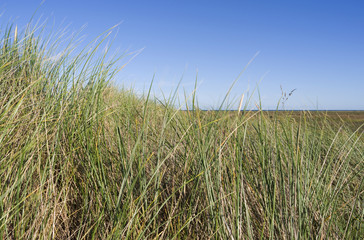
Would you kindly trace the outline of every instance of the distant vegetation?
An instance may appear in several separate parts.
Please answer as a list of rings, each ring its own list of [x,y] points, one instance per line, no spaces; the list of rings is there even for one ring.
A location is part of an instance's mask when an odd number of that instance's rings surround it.
[[[0,53],[0,239],[259,239],[364,239],[363,163],[364,155],[363,126],[351,127],[343,122],[323,117],[312,117],[310,112],[304,112],[295,117],[282,117],[281,113],[248,112],[210,112],[200,111],[193,98],[186,112],[175,108],[176,96],[172,96],[163,101],[152,99],[147,93],[141,97],[128,90],[120,90],[109,83],[117,71],[114,65],[117,59],[106,60],[106,53],[97,50],[104,39],[102,35],[93,49],[81,51],[77,55],[72,50],[72,43],[66,46],[61,38],[41,38],[41,30],[29,27],[22,31],[15,27],[1,28]]]

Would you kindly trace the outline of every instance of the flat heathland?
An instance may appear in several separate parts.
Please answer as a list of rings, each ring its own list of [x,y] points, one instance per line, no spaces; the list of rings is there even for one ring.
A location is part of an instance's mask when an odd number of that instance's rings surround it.
[[[190,110],[182,111],[176,109],[176,96],[161,102],[151,98],[148,93],[140,97],[128,90],[115,88],[110,82],[118,70],[114,65],[117,59],[106,60],[106,54],[96,54],[98,47],[75,54],[72,47],[57,51],[58,42],[43,40],[29,27],[22,33],[10,28],[2,32],[0,53],[0,239],[266,239],[364,239],[364,205],[363,165],[364,161],[363,112],[248,112],[200,111],[196,105],[188,106]]]
[[[312,118],[318,119],[319,118],[324,118],[333,123],[340,125],[340,124],[350,126],[352,130],[355,130],[364,124],[364,111],[353,111],[347,110],[349,111],[272,111],[266,111],[267,115],[269,115],[272,119],[273,115],[277,115],[281,117],[285,117],[292,118],[298,121],[303,115],[308,115]]]

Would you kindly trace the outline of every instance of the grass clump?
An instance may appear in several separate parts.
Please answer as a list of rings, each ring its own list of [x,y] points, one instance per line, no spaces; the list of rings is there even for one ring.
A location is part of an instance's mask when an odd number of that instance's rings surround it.
[[[182,111],[175,108],[176,95],[161,103],[149,96],[139,97],[130,92],[113,87],[110,81],[118,70],[114,67],[115,59],[106,62],[106,53],[96,58],[96,51],[105,38],[101,37],[95,48],[74,54],[72,44],[55,56],[59,43],[42,40],[36,29],[27,28],[20,34],[17,28],[8,27],[2,34],[0,55],[0,238],[83,239],[279,239],[315,238],[354,239],[363,238],[363,173],[364,145],[362,127],[355,130],[324,118],[312,118],[310,112],[302,113],[299,118],[282,118],[279,114],[268,115],[262,111],[248,112],[201,111],[194,105],[191,110]]]

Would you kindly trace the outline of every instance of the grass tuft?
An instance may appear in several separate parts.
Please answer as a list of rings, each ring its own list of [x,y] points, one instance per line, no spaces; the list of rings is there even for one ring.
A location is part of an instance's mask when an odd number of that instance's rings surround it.
[[[185,112],[175,108],[176,94],[161,102],[150,97],[150,92],[140,98],[131,91],[118,89],[110,83],[118,70],[115,58],[107,62],[107,51],[100,55],[98,50],[109,34],[109,30],[101,35],[91,49],[87,48],[75,54],[73,40],[61,51],[64,42],[59,38],[42,40],[42,28],[27,27],[23,32],[16,25],[1,30],[0,51],[0,239],[85,239],[332,239],[362,239],[364,235],[363,166],[364,155],[363,124],[355,128],[339,121],[335,121],[323,114],[313,116],[311,112],[302,112],[294,117],[277,112],[249,112],[243,106],[243,95],[239,107],[241,113],[221,111],[200,111],[194,93],[191,106]]]

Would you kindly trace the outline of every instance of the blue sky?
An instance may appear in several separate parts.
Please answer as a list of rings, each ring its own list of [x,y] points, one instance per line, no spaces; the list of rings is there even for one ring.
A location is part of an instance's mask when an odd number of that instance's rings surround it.
[[[174,90],[183,75],[181,91],[185,89],[188,93],[192,91],[197,74],[198,85],[197,94],[201,108],[211,109],[218,106],[231,84],[255,54],[259,53],[235,85],[231,93],[232,98],[238,98],[244,93],[251,93],[258,83],[263,108],[274,110],[281,95],[280,85],[286,91],[297,89],[285,104],[285,109],[312,109],[339,110],[350,109],[364,110],[364,1],[357,0],[337,1],[333,0],[309,1],[207,1],[203,0],[187,1],[125,1],[107,0],[103,1],[65,0],[61,1],[47,0],[38,10],[36,17],[48,18],[53,23],[66,25],[71,24],[69,28],[74,32],[87,23],[87,27],[82,33],[87,36],[86,41],[90,41],[100,33],[120,22],[114,46],[124,50],[136,51],[143,49],[120,73],[114,81],[118,84],[133,87],[136,91],[141,92],[148,87],[155,73],[154,93],[159,96],[161,91],[167,94]],[[20,25],[24,25],[42,1],[8,0],[0,0],[0,26],[4,26],[10,20]],[[256,94],[252,103],[259,100]]]

